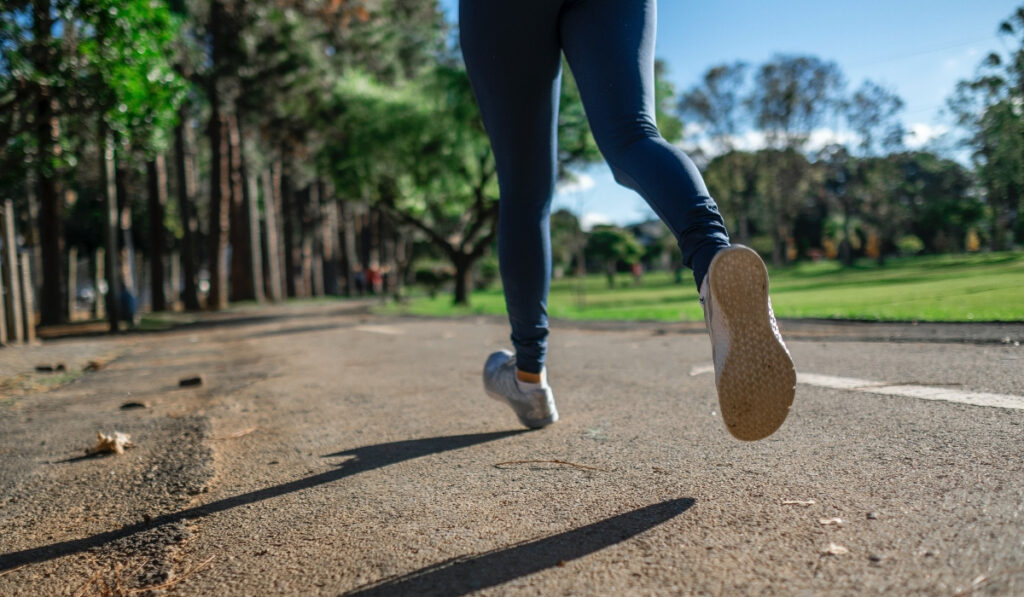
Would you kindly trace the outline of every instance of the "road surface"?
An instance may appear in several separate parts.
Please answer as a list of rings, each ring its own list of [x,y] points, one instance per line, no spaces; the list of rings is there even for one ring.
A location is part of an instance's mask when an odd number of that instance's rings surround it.
[[[747,444],[729,437],[718,415],[708,341],[694,325],[555,325],[548,370],[563,420],[542,431],[522,431],[511,411],[483,395],[479,372],[489,351],[508,346],[506,327],[494,317],[451,321],[373,317],[356,303],[257,310],[215,317],[168,332],[50,342],[40,347],[0,350],[0,430],[0,595],[113,594],[150,586],[174,595],[340,594],[547,595],[574,594],[1024,594],[1024,351],[1021,325],[933,332],[929,327],[784,324],[800,376],[794,407],[783,429],[767,440]],[[91,359],[104,365],[48,392],[33,390],[35,364],[61,362],[77,372]],[[98,431],[130,433],[136,446],[119,455],[84,458]],[[179,379],[202,375],[202,386],[178,387]]]

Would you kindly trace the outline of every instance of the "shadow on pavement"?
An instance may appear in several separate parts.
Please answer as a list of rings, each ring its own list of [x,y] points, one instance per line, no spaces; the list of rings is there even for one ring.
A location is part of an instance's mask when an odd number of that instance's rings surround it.
[[[144,531],[190,519],[200,518],[224,511],[340,480],[354,475],[404,461],[497,440],[526,432],[525,430],[508,431],[447,436],[393,442],[357,448],[328,455],[323,457],[353,456],[337,468],[301,479],[227,498],[197,507],[155,517],[149,521],[128,525],[119,529],[86,537],[0,555],[0,571],[8,570],[25,564],[41,562],[102,546]]]
[[[681,498],[655,504],[556,535],[473,556],[467,556],[445,561],[399,577],[388,579],[345,595],[351,596],[402,595],[461,595],[502,584],[585,556],[624,541],[663,523],[686,511],[695,504],[695,499]]]

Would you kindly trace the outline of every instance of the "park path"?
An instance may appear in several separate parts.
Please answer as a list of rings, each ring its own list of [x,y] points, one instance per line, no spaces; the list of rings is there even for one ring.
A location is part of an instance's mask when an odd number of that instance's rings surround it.
[[[802,380],[789,421],[774,437],[749,445],[727,435],[717,414],[707,339],[684,326],[555,327],[549,372],[564,420],[543,431],[523,432],[505,407],[482,396],[478,371],[488,351],[507,345],[507,328],[489,317],[454,321],[375,318],[358,309],[328,305],[270,310],[172,332],[88,343],[88,350],[119,351],[120,359],[56,391],[21,396],[0,406],[3,496],[0,500],[0,594],[97,592],[103,584],[136,587],[171,582],[171,594],[695,594],[894,593],[1006,595],[1024,593],[1024,459],[1024,371],[1024,349],[1009,343],[831,341],[826,334],[795,332],[791,345]],[[132,432],[138,447],[114,458],[76,459],[99,427]],[[995,395],[1009,401],[998,408],[916,396],[920,388],[948,396]],[[179,377],[203,374],[200,388],[176,388]],[[129,401],[145,402],[146,408],[120,410]],[[844,387],[821,381],[856,380]]]

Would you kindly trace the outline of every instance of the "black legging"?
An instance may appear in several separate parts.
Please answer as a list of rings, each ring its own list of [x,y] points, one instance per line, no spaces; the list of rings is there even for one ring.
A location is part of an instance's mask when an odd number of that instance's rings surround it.
[[[681,150],[662,139],[655,124],[654,51],[656,20],[656,0],[460,0],[461,43],[466,65],[495,154],[501,196],[498,239],[499,261],[519,369],[538,374],[544,365],[548,327],[546,308],[551,270],[549,227],[550,204],[556,180],[557,123],[562,51],[575,75],[593,134],[617,181],[639,193],[673,232],[682,251],[683,263],[692,269],[699,286],[715,253],[730,243],[724,222],[695,165]]]

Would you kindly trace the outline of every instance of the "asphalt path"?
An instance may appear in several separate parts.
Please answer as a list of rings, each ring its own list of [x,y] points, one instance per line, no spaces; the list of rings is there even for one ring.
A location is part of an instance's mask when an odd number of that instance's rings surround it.
[[[0,374],[8,379],[38,362],[61,359],[74,371],[101,354],[109,363],[55,390],[10,392],[0,402],[0,595],[109,594],[149,587],[180,595],[617,594],[1024,594],[1024,356],[1020,325],[965,326],[964,331],[891,325],[882,333],[847,323],[783,322],[800,375],[795,403],[783,429],[760,443],[739,443],[726,432],[717,411],[709,343],[693,324],[554,325],[548,372],[563,419],[545,430],[524,432],[509,409],[483,395],[479,373],[488,352],[508,346],[506,326],[493,317],[452,321],[372,317],[357,305],[270,309],[206,319],[200,324],[157,334],[51,342],[40,347],[0,350]],[[97,431],[130,432],[136,446],[120,456],[83,458]],[[202,374],[203,386],[178,388],[178,379]]]

